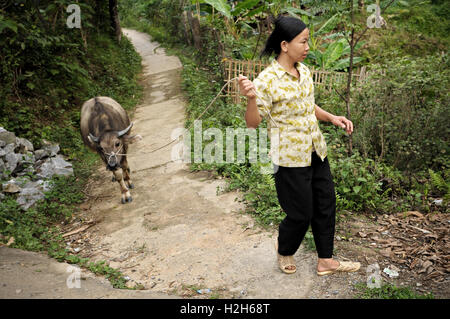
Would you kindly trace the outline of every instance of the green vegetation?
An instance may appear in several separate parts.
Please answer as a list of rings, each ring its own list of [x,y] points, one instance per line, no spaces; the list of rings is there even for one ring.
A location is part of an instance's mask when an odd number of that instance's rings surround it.
[[[39,148],[42,138],[59,143],[62,151],[74,164],[75,177],[53,179],[54,188],[39,205],[18,214],[19,208],[13,197],[8,195],[0,202],[0,231],[2,243],[14,237],[14,247],[47,252],[53,257],[80,265],[107,276],[116,287],[125,287],[123,276],[103,262],[94,263],[70,254],[65,248],[57,225],[71,217],[84,197],[82,190],[93,168],[98,164],[97,157],[83,146],[78,134],[80,105],[86,100],[97,95],[111,96],[130,111],[142,95],[136,77],[140,70],[140,59],[126,37],[118,44],[110,27],[108,2],[89,0],[80,3],[82,14],[82,29],[67,29],[65,9],[71,0],[53,1],[18,1],[0,6],[0,126],[30,140]],[[355,151],[349,156],[345,132],[327,123],[320,124],[328,143],[330,163],[335,181],[338,209],[364,213],[387,213],[409,210],[448,212],[450,195],[449,132],[446,109],[449,103],[448,58],[449,9],[445,1],[412,1],[395,1],[383,15],[388,24],[385,28],[368,30],[356,50],[358,66],[367,66],[372,72],[368,80],[352,89],[352,119],[356,128],[353,139]],[[124,0],[119,3],[122,24],[150,33],[154,39],[179,56],[183,64],[183,87],[189,100],[186,127],[202,112],[223,85],[222,58],[257,59],[271,28],[269,23],[280,13],[298,16],[307,22],[311,30],[311,53],[305,64],[332,70],[346,70],[349,51],[345,38],[347,25],[338,23],[340,15],[348,20],[347,1],[311,0],[302,2],[301,8],[292,0],[265,1],[245,0],[232,7],[224,0],[208,1]],[[192,170],[212,170],[229,179],[228,189],[242,189],[249,211],[264,225],[276,225],[285,217],[277,201],[272,175],[260,172],[271,165],[251,164],[247,156],[245,162],[236,164],[200,163],[191,165]],[[243,116],[245,107],[225,98],[218,101],[202,118],[203,130],[213,127],[223,130],[227,127],[246,127]],[[316,87],[316,104],[335,114],[345,114],[344,105],[336,91],[329,92]],[[407,291],[384,286],[379,295],[408,296]],[[358,32],[364,28],[368,13],[362,9],[355,17]],[[193,34],[189,26],[198,20],[198,34]],[[438,206],[433,202],[438,197],[444,202]],[[344,86],[336,86],[337,91],[344,92]],[[391,1],[381,0],[381,8]],[[311,235],[306,236],[312,247]]]
[[[125,280],[121,273],[102,262],[93,263],[72,254],[66,249],[58,225],[70,220],[85,196],[82,192],[90,175],[99,164],[99,157],[85,148],[79,134],[80,109],[83,102],[97,95],[109,96],[115,99],[130,112],[143,95],[136,79],[141,69],[140,58],[125,36],[118,44],[110,29],[108,2],[88,1],[80,4],[82,14],[81,29],[66,27],[66,7],[74,2],[61,0],[57,1],[16,1],[0,6],[0,60],[2,66],[0,70],[0,126],[32,141],[36,148],[40,147],[43,138],[58,143],[62,154],[69,158],[73,164],[75,177],[56,177],[52,179],[53,188],[46,194],[45,199],[26,211],[22,211],[12,195],[7,195],[0,203],[0,240],[5,243],[14,238],[12,247],[36,251],[47,251],[51,257],[87,268],[97,274],[105,275],[115,287],[125,288]]]
[[[341,211],[375,214],[400,212],[411,210],[448,212],[450,181],[449,145],[446,107],[449,103],[448,94],[448,10],[442,1],[397,1],[383,15],[389,27],[368,30],[356,47],[356,62],[372,71],[366,83],[359,84],[352,89],[352,119],[356,128],[353,137],[353,153],[349,155],[347,146],[348,138],[343,131],[327,123],[320,123],[327,141],[330,163],[335,182],[339,223]],[[298,15],[310,24],[312,52],[304,62],[311,67],[321,67],[328,70],[345,70],[349,59],[349,46],[343,35],[343,26],[336,22],[336,11],[345,6],[347,1],[304,1],[302,8],[291,8],[293,1],[273,1],[270,8],[258,1],[240,1],[234,9],[218,4],[226,1],[185,1],[183,6],[178,3],[164,1],[123,1],[123,19],[129,26],[148,33],[157,41],[179,57],[183,64],[183,87],[188,99],[186,128],[192,124],[219,91],[223,83],[222,58],[257,59],[269,32],[267,22],[274,13],[287,12]],[[228,190],[239,189],[243,192],[248,211],[264,226],[276,226],[285,217],[278,203],[272,175],[260,173],[262,169],[271,170],[270,165],[251,164],[246,156],[245,163],[226,164],[208,163],[192,163],[191,170],[209,170],[228,178]],[[229,98],[218,99],[213,106],[202,118],[202,130],[214,127],[224,132],[227,127],[245,128],[244,114],[245,106],[233,103]],[[385,283],[380,289],[368,289],[366,285],[359,287],[359,298],[382,298],[395,299],[434,298],[432,294],[419,295],[407,287],[400,288]],[[335,114],[346,114],[345,105],[336,91],[328,92],[318,85],[315,89],[317,104]],[[184,33],[183,14],[199,17],[202,44],[199,49],[189,34]],[[368,13],[356,12],[357,31],[362,33]],[[313,237],[310,231],[305,236],[305,248],[315,249]],[[345,87],[344,83],[335,85],[335,89],[343,94]],[[434,203],[435,198],[443,198],[443,204],[438,206]],[[381,1],[382,8],[391,1]],[[425,21],[433,21],[433,26]],[[204,146],[211,141],[204,141]]]
[[[358,292],[355,297],[362,299],[435,299],[432,293],[421,294],[414,292],[411,288],[407,287],[397,287],[393,285],[389,284],[384,284],[379,288],[368,288],[365,283],[361,283],[354,286],[357,288]]]
[[[369,79],[353,88],[351,119],[355,125],[353,153],[349,156],[347,146],[348,138],[343,131],[328,123],[320,123],[327,140],[331,167],[335,182],[338,210],[349,210],[364,213],[387,213],[409,210],[447,212],[449,193],[448,127],[446,123],[446,107],[449,103],[448,88],[448,56],[441,49],[449,42],[445,33],[438,30],[448,30],[448,21],[442,18],[448,11],[440,1],[400,1],[392,4],[383,15],[389,27],[369,29],[355,49],[361,65],[366,65],[372,72]],[[153,38],[179,56],[183,63],[183,86],[189,100],[187,126],[199,115],[219,91],[223,83],[222,54],[229,58],[257,59],[270,30],[268,23],[275,14],[284,13],[299,16],[310,25],[311,33],[311,47],[314,52],[304,61],[311,66],[319,65],[330,70],[336,69],[337,62],[348,58],[349,46],[344,38],[346,25],[339,22],[348,12],[348,1],[307,1],[298,9],[294,1],[275,1],[270,4],[256,1],[242,1],[232,9],[225,1],[195,1],[175,2],[163,1],[122,1],[122,22],[151,34]],[[285,217],[277,201],[273,178],[270,174],[261,174],[261,168],[270,169],[261,164],[251,164],[246,157],[246,162],[233,164],[197,163],[191,165],[192,170],[211,170],[229,178],[229,189],[239,189],[245,192],[244,199],[250,212],[264,225],[276,225]],[[202,130],[214,127],[225,131],[226,127],[246,127],[243,117],[245,106],[235,104],[229,99],[219,99],[202,118]],[[317,104],[335,114],[346,114],[345,105],[336,91],[328,92],[318,85],[315,89]],[[189,23],[182,16],[191,16],[200,23],[201,47],[197,48]],[[361,33],[366,25],[368,12],[355,10],[356,32]],[[408,35],[411,45],[403,46],[391,39]],[[414,23],[431,15],[436,16],[434,25]],[[427,48],[426,54],[415,52],[411,46]],[[443,204],[437,207],[434,203],[435,198],[444,198]],[[345,92],[343,83],[335,86],[337,91]],[[406,19],[406,14],[415,14],[414,21]],[[390,1],[381,1],[381,8],[387,6]],[[413,37],[420,30],[420,37]],[[428,46],[431,40],[436,45]]]

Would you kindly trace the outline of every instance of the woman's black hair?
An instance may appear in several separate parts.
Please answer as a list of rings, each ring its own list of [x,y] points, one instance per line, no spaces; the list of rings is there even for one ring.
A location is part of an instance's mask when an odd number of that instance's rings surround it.
[[[275,27],[273,31],[269,37],[266,43],[265,47],[261,53],[261,57],[266,56],[270,56],[273,52],[278,56],[281,51],[280,45],[283,40],[289,42],[293,39],[299,34],[307,27],[305,23],[301,20],[297,18],[288,16],[279,16],[275,21]]]

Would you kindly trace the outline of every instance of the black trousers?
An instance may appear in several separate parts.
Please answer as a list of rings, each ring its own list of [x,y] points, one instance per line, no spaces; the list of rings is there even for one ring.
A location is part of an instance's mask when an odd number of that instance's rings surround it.
[[[311,167],[285,167],[279,166],[278,171],[274,174],[277,193],[280,205],[287,215],[283,221],[279,224],[278,251],[280,255],[293,255],[298,249],[311,223],[314,240],[319,258],[332,258],[335,227],[336,199],[332,177],[327,157],[323,162],[317,154],[313,151]]]

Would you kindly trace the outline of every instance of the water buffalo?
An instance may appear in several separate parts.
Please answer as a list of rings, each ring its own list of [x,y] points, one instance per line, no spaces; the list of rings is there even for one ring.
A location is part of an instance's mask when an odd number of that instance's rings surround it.
[[[130,170],[127,161],[127,151],[128,145],[143,138],[139,135],[130,136],[129,134],[133,123],[131,123],[125,110],[121,107],[119,103],[109,97],[95,97],[85,102],[82,107],[81,112],[80,124],[81,134],[84,144],[100,155],[108,170],[113,172],[113,180],[118,181],[121,189],[122,196],[121,203],[131,202],[132,198],[129,189],[134,188],[130,178]]]

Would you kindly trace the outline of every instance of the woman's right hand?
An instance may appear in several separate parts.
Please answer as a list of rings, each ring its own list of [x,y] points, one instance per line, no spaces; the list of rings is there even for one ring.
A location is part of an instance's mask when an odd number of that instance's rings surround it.
[[[239,81],[240,92],[242,95],[252,99],[256,97],[255,91],[255,87],[252,81],[251,81],[246,77],[242,75],[239,75],[238,81]]]

